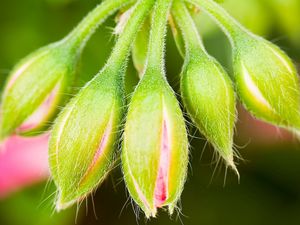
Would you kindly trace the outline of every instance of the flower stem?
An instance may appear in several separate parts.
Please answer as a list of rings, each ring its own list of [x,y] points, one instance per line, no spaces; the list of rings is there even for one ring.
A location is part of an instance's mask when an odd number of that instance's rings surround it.
[[[239,39],[240,36],[245,34],[249,35],[249,33],[245,27],[244,27],[236,20],[223,9],[219,4],[212,0],[185,0],[198,6],[208,13],[217,23],[219,25],[229,38],[232,44],[235,44],[236,40]]]
[[[146,69],[144,70],[150,69],[154,69],[158,70],[159,68],[159,72],[164,71],[164,52],[165,40],[166,28],[167,20],[172,0],[157,0],[152,18],[150,37],[148,48],[147,62]]]
[[[135,2],[137,0],[105,0],[100,4],[85,17],[67,36],[64,40],[70,40],[72,44],[72,47],[76,48],[76,50],[80,52],[84,47],[86,43],[99,25],[109,16],[122,7],[131,3]]]
[[[155,1],[156,0],[139,0],[134,7],[130,17],[127,22],[115,45],[115,46],[108,60],[104,69],[109,68],[115,71],[114,75],[119,76],[120,71],[124,70],[130,48],[137,33],[144,20],[150,11]]]
[[[175,22],[179,27],[182,33],[185,44],[185,47],[186,57],[190,57],[191,54],[195,51],[198,53],[204,52],[202,53],[206,54],[206,51],[204,47],[201,39],[195,24],[183,1],[181,0],[177,0],[173,2],[172,13],[173,17],[175,20]]]
[[[124,61],[126,61],[126,59],[129,53],[129,50],[133,42],[133,40],[145,18],[148,13],[151,9],[155,1],[156,0],[140,0],[135,6],[135,7],[126,25],[117,42],[109,59],[107,64],[112,65],[112,64],[123,65]]]

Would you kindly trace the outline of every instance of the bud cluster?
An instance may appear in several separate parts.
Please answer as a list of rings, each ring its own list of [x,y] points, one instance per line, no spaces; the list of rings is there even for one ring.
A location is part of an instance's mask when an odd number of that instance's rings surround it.
[[[174,92],[166,79],[164,56],[166,28],[169,21],[177,47],[184,60],[181,75],[181,85],[180,92],[184,108],[191,120],[227,165],[238,174],[233,147],[234,128],[237,116],[236,107],[237,97],[253,116],[276,126],[285,128],[299,134],[300,124],[300,93],[299,80],[295,67],[287,55],[275,45],[245,29],[213,0],[105,0],[83,19],[72,32],[60,41],[42,48],[31,54],[19,63],[8,78],[2,95],[0,113],[0,145],[11,135],[35,135],[46,132],[51,134],[49,144],[49,164],[52,177],[57,187],[56,209],[61,210],[81,201],[97,188],[109,173],[118,155],[116,149],[122,136],[121,162],[125,183],[133,200],[143,211],[147,218],[156,216],[158,208],[167,207],[171,215],[177,206],[187,175],[189,157],[188,134],[182,110]],[[105,66],[71,100],[69,98],[81,53],[86,43],[99,24],[110,15],[119,9],[123,12],[114,33],[119,37]],[[191,13],[186,6],[186,1],[207,12],[221,27],[231,41],[233,53],[233,64],[234,74],[231,78],[216,59],[209,55],[202,42]],[[140,80],[134,91],[127,111],[124,87],[127,59],[131,52]]]

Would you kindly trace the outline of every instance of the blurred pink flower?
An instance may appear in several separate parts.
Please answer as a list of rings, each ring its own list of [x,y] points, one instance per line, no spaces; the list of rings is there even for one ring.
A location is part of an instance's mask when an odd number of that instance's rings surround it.
[[[292,134],[286,130],[256,119],[240,105],[238,105],[239,116],[237,126],[237,135],[238,139],[243,141],[245,143],[251,141],[251,143],[260,145],[264,145],[272,146],[277,145],[280,143],[285,144],[283,143],[288,143],[293,142],[294,138]]]
[[[7,196],[11,193],[16,191],[24,187],[31,185],[35,183],[46,179],[49,177],[48,160],[48,144],[49,134],[41,134],[43,135],[32,137],[23,137],[15,135],[11,136],[2,143],[0,143],[0,198],[3,198]]]

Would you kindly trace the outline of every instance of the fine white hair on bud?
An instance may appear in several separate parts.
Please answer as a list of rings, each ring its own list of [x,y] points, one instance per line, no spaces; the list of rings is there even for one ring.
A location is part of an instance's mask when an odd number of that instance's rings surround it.
[[[1,116],[0,125],[0,141],[4,139],[15,132],[20,134],[33,135],[45,130],[46,129],[58,110],[58,107],[64,105],[69,95],[71,85],[75,75],[81,53],[86,43],[99,25],[112,13],[123,6],[133,2],[135,0],[118,0],[110,1],[108,0],[103,2],[88,14],[66,37],[59,41],[42,48],[29,55],[16,66],[11,73],[6,84],[2,98],[0,112]]]
[[[119,83],[116,83],[113,78],[115,73],[104,69],[97,79],[93,80],[78,93],[67,105],[57,119],[53,128],[49,146],[49,162],[52,176],[58,188],[59,192],[58,198],[56,204],[58,210],[65,208],[85,198],[105,177],[113,161],[114,149],[118,135],[118,127],[121,122],[123,103],[123,94],[119,87]]]
[[[236,84],[236,88],[240,99],[247,109],[256,117],[265,121],[281,127],[298,130],[300,129],[300,116],[299,112],[300,108],[300,92],[298,75],[293,64],[286,54],[276,46],[265,40],[255,36],[250,36],[249,38],[245,38],[238,42],[237,40],[233,55],[234,59],[234,79]]]
[[[114,148],[118,141],[118,135],[124,108],[124,94],[123,81],[125,73],[127,55],[130,50],[131,42],[144,18],[153,5],[155,0],[139,0],[135,6],[131,16],[128,20],[121,35],[120,35],[115,47],[106,64],[100,72],[89,82],[83,87],[80,91],[67,105],[57,119],[53,128],[49,146],[49,163],[52,176],[59,192],[56,204],[57,211],[82,200],[89,194],[102,182],[109,170],[113,162]]]
[[[214,147],[221,156],[225,160],[226,164],[236,171],[236,168],[234,162],[233,141],[234,127],[236,118],[235,97],[233,86],[227,74],[215,60],[204,55],[197,55],[193,54],[190,58],[191,59],[186,61],[181,74],[181,92],[184,104],[192,120],[202,133]]]
[[[26,119],[16,130],[17,133],[20,133],[31,132],[39,126],[45,125],[49,119],[49,114],[56,109],[57,105],[58,105],[58,101],[57,97],[59,96],[59,92],[61,91],[60,86],[60,81],[46,97],[42,103],[29,118]]]
[[[100,185],[116,163],[121,163],[124,181],[133,203],[137,205],[148,219],[157,216],[159,209],[168,210],[170,217],[178,207],[187,177],[189,158],[189,147],[187,130],[182,108],[186,111],[193,124],[213,147],[218,156],[239,176],[235,161],[236,157],[234,150],[234,129],[237,117],[236,105],[237,97],[253,116],[276,126],[285,128],[294,132],[300,137],[300,86],[297,71],[288,55],[274,44],[250,32],[224,10],[218,3],[224,0],[105,0],[97,6],[62,40],[46,46],[34,52],[24,59],[11,71],[3,90],[0,111],[0,150],[6,151],[23,143],[31,147],[48,147],[48,159],[50,172],[57,189],[55,201],[56,210],[60,211],[77,203],[78,205]],[[120,8],[117,24],[113,32],[117,37],[117,41],[104,67],[69,100],[71,88],[82,51],[88,40],[102,22]],[[206,11],[222,29],[229,38],[233,51],[233,73],[231,78],[220,63],[207,52],[199,34],[192,11]],[[180,76],[180,91],[183,107],[181,108],[175,93],[168,82],[165,69],[165,41],[168,20],[177,47],[184,60]],[[133,64],[139,75],[140,80],[129,100],[128,111],[125,102],[125,78],[127,62],[131,50]],[[116,147],[122,139],[122,133],[123,138],[121,155],[117,155]],[[24,139],[21,135],[37,135],[43,132],[46,134]],[[126,121],[123,120],[127,109]],[[56,116],[53,126],[49,127]]]
[[[213,146],[229,167],[230,167],[238,174],[234,161],[233,140],[234,129],[236,117],[235,99],[235,95],[232,83],[228,75],[218,62],[207,53],[203,45],[197,30],[189,12],[183,2],[178,1],[173,4],[173,14],[176,22],[181,30],[186,48],[185,53],[185,59],[181,74],[181,95],[186,109],[190,117],[200,131]]]
[[[125,125],[123,146],[122,153],[122,165],[126,186],[132,198],[144,212],[147,218],[156,216],[158,208],[168,207],[169,213],[172,214],[180,198],[186,178],[188,162],[188,146],[187,133],[183,116],[180,107],[172,89],[166,81],[164,68],[164,38],[166,30],[167,19],[172,1],[170,0],[158,0],[155,5],[152,17],[151,29],[148,48],[147,61],[142,78],[134,92],[129,107]]]
[[[62,41],[43,48],[30,55],[19,63],[12,72],[7,81],[2,98],[1,108],[0,135],[2,139],[8,136],[14,132],[21,133],[33,133],[47,126],[48,121],[53,117],[58,108],[58,104],[63,104],[68,88],[74,77],[76,67],[77,57],[75,53],[70,49],[65,41]]]
[[[212,0],[188,0],[204,9],[221,27],[229,38],[231,42],[233,50],[233,60],[234,78],[236,89],[240,99],[246,108],[257,118],[278,126],[293,130],[299,131],[300,127],[300,93],[299,80],[296,69],[287,55],[279,48],[270,42],[252,33],[242,26],[221,7],[217,3]]]
[[[123,147],[122,152],[122,165],[126,184],[131,196],[144,212],[147,217],[156,217],[157,209],[168,205],[170,214],[172,214],[180,197],[186,177],[188,161],[188,147],[187,134],[183,116],[177,101],[173,93],[170,88],[163,79],[153,74],[154,79],[149,79],[152,75],[146,74],[147,78],[143,79],[136,90],[132,98],[129,108],[125,126]]]

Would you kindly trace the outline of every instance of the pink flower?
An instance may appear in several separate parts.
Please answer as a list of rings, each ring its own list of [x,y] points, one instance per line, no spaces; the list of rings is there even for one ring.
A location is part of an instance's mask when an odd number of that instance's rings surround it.
[[[0,144],[0,198],[3,198],[7,196],[11,193],[21,189],[22,188],[33,184],[43,180],[47,179],[49,175],[48,162],[48,157],[47,153],[48,149],[48,142],[49,134],[43,134],[38,136],[32,137],[24,137],[13,135],[8,138]]]

